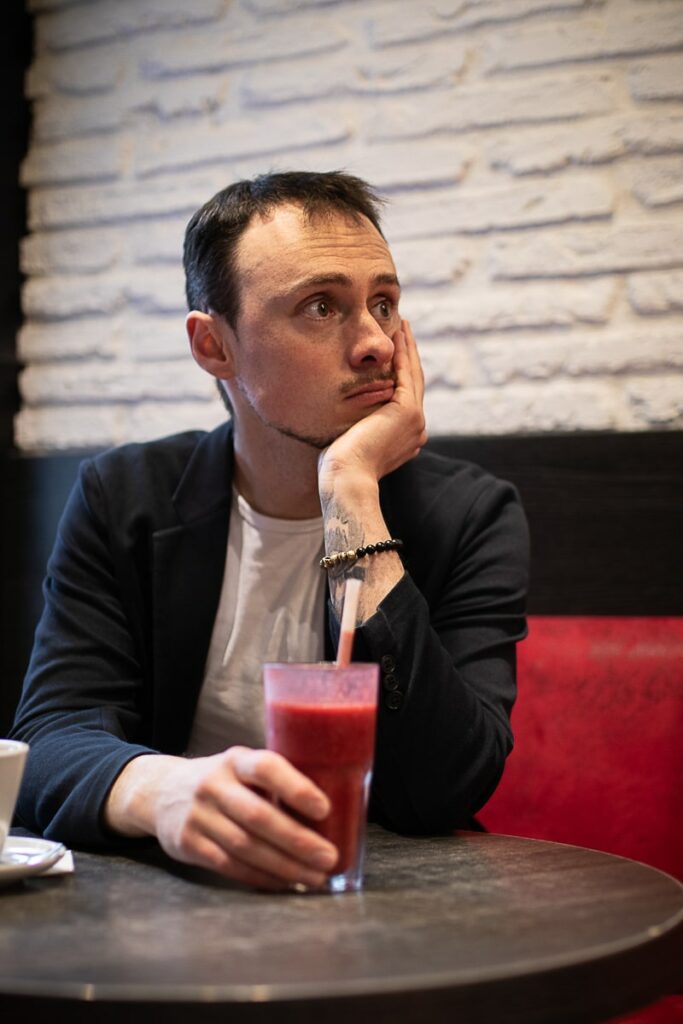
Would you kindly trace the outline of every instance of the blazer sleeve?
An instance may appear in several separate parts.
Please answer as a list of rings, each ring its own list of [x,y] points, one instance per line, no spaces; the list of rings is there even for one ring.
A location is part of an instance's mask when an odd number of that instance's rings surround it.
[[[528,579],[529,546],[526,519],[513,486],[487,475],[480,480],[453,547],[442,544],[449,517],[441,515],[426,532],[424,558],[435,564],[430,583],[420,590],[408,571],[389,593],[374,615],[360,627],[354,658],[380,663],[380,687],[376,751],[369,815],[384,826],[405,833],[436,832],[471,826],[472,818],[494,792],[513,742],[509,716],[516,696],[516,643],[526,635],[525,604]]]
[[[45,604],[11,735],[31,745],[16,812],[20,824],[43,835],[73,844],[97,845],[114,839],[101,822],[101,811],[112,783],[127,762],[140,754],[153,752],[139,740],[145,705],[141,646],[136,637],[136,628],[123,603],[121,582],[109,536],[105,504],[95,464],[85,461],[61,519],[43,587]]]

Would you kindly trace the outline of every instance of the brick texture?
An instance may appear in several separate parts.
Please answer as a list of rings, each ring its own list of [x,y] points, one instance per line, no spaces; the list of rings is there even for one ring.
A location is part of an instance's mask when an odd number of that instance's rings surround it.
[[[68,3],[50,17],[38,19],[37,38],[39,47],[56,50],[96,44],[113,39],[131,36],[141,33],[152,33],[171,28],[176,29],[198,22],[212,23],[224,13],[226,6],[224,0],[194,0],[190,5],[184,0],[117,0],[113,2],[99,2],[95,1],[72,8]]]
[[[416,6],[409,18],[397,17],[391,5],[383,5],[385,9],[371,21],[371,37],[375,45],[382,46],[429,40],[478,28],[518,20],[534,14],[544,14],[559,9],[570,9],[579,10],[590,6],[590,0],[482,0],[478,2],[469,2],[461,0],[446,0]]]
[[[464,187],[455,196],[439,195],[414,203],[409,201],[389,213],[387,220],[389,232],[392,238],[408,238],[434,235],[487,232],[499,229],[524,228],[597,218],[609,218],[613,208],[613,191],[609,183],[596,177],[582,176],[573,180],[538,181],[515,183],[488,189],[475,190]]]
[[[487,154],[492,167],[517,175],[553,172],[574,165],[597,165],[614,161],[622,157],[637,155],[645,156],[683,152],[683,117],[679,115],[653,114],[647,116],[603,118],[595,118],[578,132],[574,125],[540,129],[536,128],[496,138],[487,146]]]
[[[490,45],[492,71],[505,71],[581,61],[663,52],[677,49],[683,45],[683,6],[676,0],[649,3],[642,0],[621,0],[605,4],[602,12],[592,11],[564,23],[552,24],[549,18],[537,26],[529,25],[500,33]]]
[[[634,274],[629,278],[629,298],[635,311],[642,314],[660,314],[678,311],[683,312],[683,271],[673,271],[665,273],[658,272]]]
[[[661,57],[657,59],[638,62],[631,69],[629,75],[629,83],[632,95],[637,100],[683,99],[683,56],[677,54],[670,57]]]
[[[18,337],[23,405],[16,419],[16,442],[26,452],[103,446],[221,422],[225,415],[211,379],[192,364],[184,328],[184,290],[180,262],[184,226],[196,207],[231,180],[269,169],[347,169],[371,180],[389,199],[384,221],[404,290],[403,306],[421,345],[431,434],[604,430],[683,429],[683,4],[674,0],[315,0],[28,0],[35,19],[35,55],[25,85],[33,110],[32,140],[20,174],[29,200],[29,233],[22,243],[24,323]]]

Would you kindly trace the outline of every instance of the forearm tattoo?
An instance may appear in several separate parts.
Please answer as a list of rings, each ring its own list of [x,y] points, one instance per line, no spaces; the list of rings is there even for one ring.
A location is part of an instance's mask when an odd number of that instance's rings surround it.
[[[324,526],[325,549],[327,554],[354,549],[364,544],[365,534],[362,525],[352,514],[333,498],[329,498],[322,506]],[[336,611],[340,615],[342,610],[345,581],[350,578],[356,578],[365,581],[366,569],[356,563],[328,572],[329,585],[331,598]]]

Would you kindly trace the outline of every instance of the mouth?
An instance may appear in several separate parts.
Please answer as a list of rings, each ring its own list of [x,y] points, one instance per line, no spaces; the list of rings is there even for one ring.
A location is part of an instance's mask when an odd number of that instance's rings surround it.
[[[392,379],[387,379],[367,383],[355,389],[345,397],[345,401],[360,401],[367,405],[376,402],[389,401],[393,395],[395,384]]]

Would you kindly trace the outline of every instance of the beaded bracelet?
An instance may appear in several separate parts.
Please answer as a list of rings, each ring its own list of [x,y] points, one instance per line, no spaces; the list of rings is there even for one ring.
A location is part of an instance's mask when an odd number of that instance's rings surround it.
[[[403,540],[392,538],[386,540],[361,546],[355,549],[335,553],[321,558],[319,564],[320,568],[326,570],[338,568],[353,564],[364,556],[393,550],[400,551],[403,547]]]

